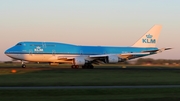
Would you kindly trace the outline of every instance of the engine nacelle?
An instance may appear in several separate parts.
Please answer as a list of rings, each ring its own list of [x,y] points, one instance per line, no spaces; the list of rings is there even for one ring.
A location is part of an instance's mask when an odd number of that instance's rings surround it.
[[[120,59],[119,58],[117,55],[111,55],[107,57],[108,64],[109,63],[118,63]]]
[[[85,59],[81,57],[76,57],[74,60],[74,64],[77,65],[84,65],[85,63]]]

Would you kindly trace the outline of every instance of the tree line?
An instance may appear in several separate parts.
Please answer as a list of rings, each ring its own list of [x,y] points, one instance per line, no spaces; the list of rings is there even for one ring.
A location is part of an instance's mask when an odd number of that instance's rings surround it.
[[[168,65],[173,65],[180,64],[180,60],[164,59],[159,59],[145,58],[139,58],[136,62],[135,64],[139,65],[144,64],[150,64],[163,65],[167,64]]]

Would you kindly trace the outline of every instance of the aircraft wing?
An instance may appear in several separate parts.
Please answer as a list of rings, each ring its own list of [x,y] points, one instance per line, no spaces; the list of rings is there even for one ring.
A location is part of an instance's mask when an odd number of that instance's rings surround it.
[[[93,58],[100,58],[107,57],[113,55],[118,55],[120,58],[128,60],[128,59],[132,59],[138,57],[140,57],[146,55],[155,54],[163,51],[173,49],[171,48],[162,48],[160,49],[152,50],[140,52],[141,53],[129,53],[115,54],[110,54],[96,55],[91,55],[88,57]]]
[[[141,56],[146,55],[150,55],[152,53],[148,52],[144,52],[140,53],[124,53],[119,55],[119,57],[123,58],[121,59],[126,59],[126,60],[135,58]]]
[[[143,52],[141,53],[128,53],[118,54],[118,56],[122,57],[123,56],[127,56],[140,55],[149,55],[151,53],[149,52]],[[98,58],[107,57],[113,55],[117,55],[115,54],[104,54],[102,55],[91,55],[88,57],[93,58]]]
[[[110,54],[96,55],[90,55],[89,58],[94,58],[95,61],[93,62],[97,64],[102,64],[106,62],[102,60],[104,59],[102,58],[106,58],[106,57],[115,55],[119,57],[119,59],[120,57],[122,61],[124,61],[138,57],[145,55],[149,55],[151,53],[149,52],[144,52],[140,53],[130,53],[116,54]]]
[[[106,54],[94,55],[90,55],[88,56],[90,60],[96,60],[97,61],[107,57],[110,56],[116,55],[117,56],[123,60],[127,60],[143,56],[153,54],[155,54],[163,51],[173,49],[171,48],[161,48],[163,49],[159,49],[146,51],[135,53],[129,53],[115,54]],[[71,61],[77,56],[60,56],[56,57],[53,58],[57,58],[54,60],[63,61]]]

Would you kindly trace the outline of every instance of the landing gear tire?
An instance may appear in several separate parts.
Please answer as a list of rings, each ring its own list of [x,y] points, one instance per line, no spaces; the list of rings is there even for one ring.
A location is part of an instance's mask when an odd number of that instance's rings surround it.
[[[78,69],[80,67],[77,65],[72,65],[71,68],[74,69]]]
[[[23,63],[21,67],[23,68],[26,68],[26,65],[24,64]]]
[[[90,68],[91,69],[95,68],[94,67],[91,63]]]
[[[95,67],[91,64],[86,64],[81,67],[84,69],[93,69]]]
[[[89,69],[93,69],[94,67],[92,64],[88,66]]]
[[[83,65],[82,68],[83,69],[87,68]]]
[[[80,67],[77,65],[75,65],[75,68],[78,69]]]

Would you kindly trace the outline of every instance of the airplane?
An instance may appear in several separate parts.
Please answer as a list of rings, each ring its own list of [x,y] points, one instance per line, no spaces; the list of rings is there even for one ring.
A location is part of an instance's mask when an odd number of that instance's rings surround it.
[[[137,58],[151,55],[156,54],[172,48],[162,48],[160,49],[156,47],[156,46],[160,32],[163,26],[159,25],[154,25],[151,29],[140,38],[136,43],[131,46],[121,47],[123,46],[88,46],[69,44],[65,43],[53,42],[36,42],[26,41],[17,43],[16,45],[6,50],[5,53],[8,56],[13,59],[21,60],[22,62],[22,68],[26,68],[26,63],[25,65],[24,61],[38,62],[46,62],[50,64],[51,65],[58,65],[63,63],[67,63],[72,64],[71,68],[79,68],[79,66],[82,66],[82,68],[92,69],[94,68],[93,64],[109,64],[123,62],[128,60]]]

